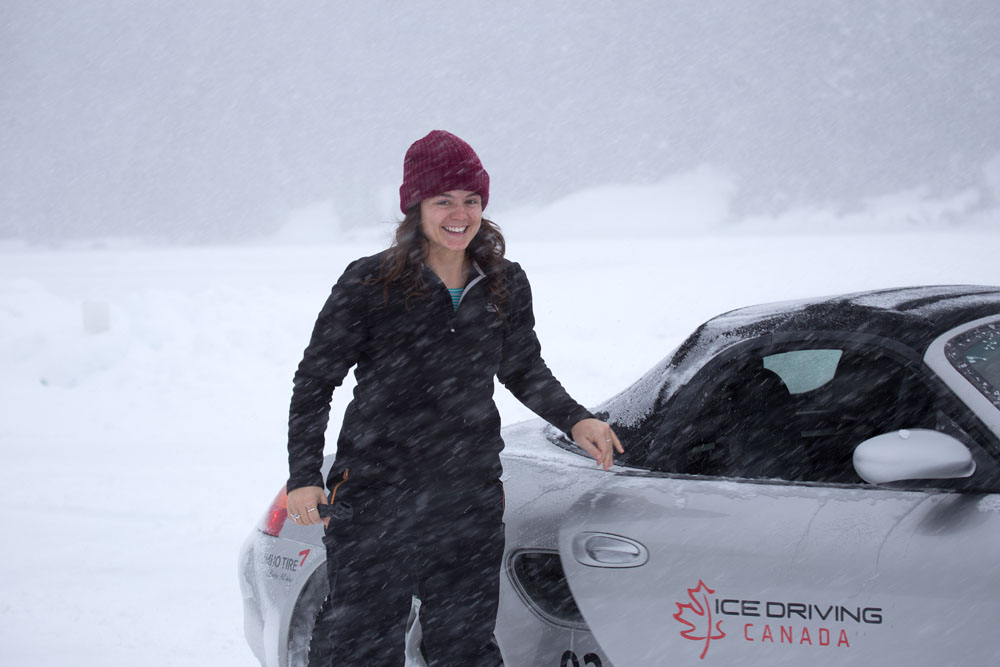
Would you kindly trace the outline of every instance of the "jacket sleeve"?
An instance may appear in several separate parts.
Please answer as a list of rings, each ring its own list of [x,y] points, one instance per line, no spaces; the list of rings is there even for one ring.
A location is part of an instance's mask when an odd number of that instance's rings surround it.
[[[593,416],[588,410],[572,399],[552,373],[542,358],[540,344],[534,330],[534,319],[530,286],[525,273],[518,264],[514,263],[508,267],[508,297],[505,310],[509,319],[498,378],[516,398],[541,417],[567,434],[579,420]]]
[[[286,487],[287,491],[306,486],[323,486],[322,472],[323,452],[333,390],[341,385],[347,373],[356,362],[367,335],[366,323],[367,305],[366,292],[362,283],[365,277],[358,260],[351,264],[334,286],[316,321],[309,344],[294,376],[294,384],[289,413],[288,450],[290,475]]]

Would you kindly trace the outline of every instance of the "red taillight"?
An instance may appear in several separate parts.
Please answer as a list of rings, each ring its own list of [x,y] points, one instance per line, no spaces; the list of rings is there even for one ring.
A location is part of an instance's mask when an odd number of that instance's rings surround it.
[[[272,502],[269,508],[258,525],[258,529],[266,534],[277,537],[279,534],[287,518],[287,495],[286,488],[283,486]]]

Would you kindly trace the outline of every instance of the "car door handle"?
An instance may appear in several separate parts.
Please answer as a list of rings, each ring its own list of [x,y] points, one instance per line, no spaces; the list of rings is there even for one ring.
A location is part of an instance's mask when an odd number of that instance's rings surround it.
[[[647,562],[649,556],[648,551],[644,545],[627,537],[597,532],[582,532],[574,536],[572,543],[572,552],[575,559],[581,564],[593,567],[614,568],[627,568],[641,566]]]

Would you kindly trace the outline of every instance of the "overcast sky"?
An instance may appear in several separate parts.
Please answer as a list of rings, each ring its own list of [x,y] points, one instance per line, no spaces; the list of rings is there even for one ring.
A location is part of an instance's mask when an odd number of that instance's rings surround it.
[[[50,241],[112,234],[185,241],[236,240],[273,231],[295,210],[329,201],[343,228],[392,219],[405,147],[433,128],[449,129],[473,144],[493,177],[491,211],[547,201],[603,183],[651,183],[708,164],[734,178],[739,213],[776,212],[802,202],[848,206],[862,198],[922,186],[940,194],[983,185],[983,165],[1000,154],[1000,5],[993,0],[860,0],[831,3],[740,0],[708,2],[580,2],[575,0],[490,2],[344,2],[235,0],[133,1],[5,0],[0,15],[0,237]]]

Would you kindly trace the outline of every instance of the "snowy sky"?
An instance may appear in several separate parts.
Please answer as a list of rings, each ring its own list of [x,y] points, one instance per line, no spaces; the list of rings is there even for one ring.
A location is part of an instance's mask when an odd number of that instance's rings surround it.
[[[458,10],[433,2],[279,2],[256,0],[149,2],[9,0],[0,11],[0,237],[52,241],[110,235],[173,241],[231,241],[272,232],[303,211],[323,209],[328,225],[340,231],[394,218],[402,154],[410,142],[434,128],[450,129],[474,144],[494,178],[494,210],[539,205],[601,185],[653,185],[708,168],[727,182],[734,216],[775,215],[805,205],[854,205],[858,200],[922,188],[938,199],[973,189],[989,195],[984,167],[999,157],[1000,7],[991,0],[868,0],[806,5],[792,0],[733,2],[467,2]]]

